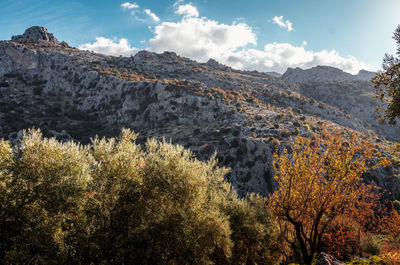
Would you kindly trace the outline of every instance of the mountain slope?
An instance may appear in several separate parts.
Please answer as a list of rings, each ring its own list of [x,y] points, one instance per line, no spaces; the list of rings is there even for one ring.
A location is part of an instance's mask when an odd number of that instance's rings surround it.
[[[285,147],[293,135],[309,136],[320,131],[322,126],[349,132],[355,130],[366,133],[367,137],[381,141],[382,136],[396,138],[395,132],[387,130],[376,130],[368,124],[372,122],[363,116],[352,115],[348,110],[330,102],[325,96],[327,92],[323,89],[318,89],[318,95],[313,89],[307,89],[301,84],[296,84],[255,71],[240,71],[222,65],[213,60],[203,64],[178,56],[170,51],[159,54],[143,51],[132,57],[115,57],[98,54],[69,47],[67,43],[58,41],[43,28],[33,27],[11,41],[0,41],[0,136],[16,141],[21,134],[20,130],[34,126],[42,129],[45,135],[74,140],[86,143],[97,134],[101,136],[115,136],[123,126],[131,128],[140,134],[139,142],[150,137],[160,138],[165,137],[194,151],[200,159],[208,158],[216,151],[222,165],[231,167],[232,171],[227,177],[241,195],[253,191],[265,194],[274,188],[271,153]],[[371,178],[380,185],[396,192],[395,196],[400,196],[400,180],[396,176],[397,169],[393,168],[391,172],[373,172]],[[370,109],[370,103],[362,101],[362,108]],[[384,151],[384,144],[377,146]]]

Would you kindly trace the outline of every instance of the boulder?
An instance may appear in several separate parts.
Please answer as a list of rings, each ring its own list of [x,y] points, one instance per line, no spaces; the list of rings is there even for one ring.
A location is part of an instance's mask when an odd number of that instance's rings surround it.
[[[219,70],[227,71],[230,70],[230,67],[227,66],[220,63],[214,59],[211,58],[207,61],[206,66]]]
[[[17,131],[19,132],[12,132],[8,135],[8,139],[14,147],[15,146],[20,146],[21,141],[24,135],[24,131],[22,130]]]
[[[58,132],[54,130],[49,130],[49,134],[53,137],[54,137],[59,141],[65,142],[70,141],[72,141],[73,140],[71,136],[64,130],[63,130],[60,132]]]
[[[330,255],[326,253],[322,252],[320,255],[320,257],[317,262],[316,265],[345,265],[345,264],[337,260],[337,259]]]

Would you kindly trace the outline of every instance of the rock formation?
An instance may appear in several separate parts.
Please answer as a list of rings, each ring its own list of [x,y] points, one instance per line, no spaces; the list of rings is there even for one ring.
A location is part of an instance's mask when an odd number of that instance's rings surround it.
[[[353,75],[336,68],[328,66],[317,66],[312,68],[304,70],[299,68],[288,68],[286,72],[282,75],[282,79],[290,82],[303,83],[313,82],[328,81],[355,81],[359,80],[364,81],[370,81],[374,77],[376,73],[364,70],[360,70],[360,71],[357,75]]]
[[[53,34],[48,32],[49,31],[45,28],[40,26],[34,26],[29,28],[21,35],[12,36],[12,41],[20,42],[33,41],[33,42],[37,41],[41,41],[50,42],[55,44],[59,44],[59,41],[55,38]]]
[[[19,130],[34,127],[42,128],[45,136],[69,139],[86,143],[97,134],[101,136],[116,136],[122,127],[130,128],[141,135],[137,141],[142,142],[148,137],[165,138],[192,150],[200,159],[208,159],[216,152],[220,165],[233,168],[227,178],[241,195],[251,192],[266,194],[274,189],[273,171],[271,165],[273,152],[283,150],[295,135],[310,136],[321,131],[322,126],[337,130],[351,132],[355,130],[370,138],[381,152],[389,155],[387,138],[400,140],[399,126],[382,130],[370,116],[375,103],[370,97],[363,96],[361,101],[359,91],[364,89],[364,83],[335,83],[332,87],[318,86],[307,87],[300,83],[294,83],[256,71],[241,71],[224,66],[213,60],[203,64],[179,56],[172,52],[156,53],[142,51],[131,57],[113,57],[69,47],[66,43],[60,44],[52,34],[42,27],[34,27],[9,41],[0,41],[0,137],[18,139]],[[374,172],[369,179],[392,191],[394,198],[400,198],[400,180],[397,166],[387,171]],[[347,106],[341,106],[339,96],[346,98]],[[340,93],[332,93],[331,89],[340,89]],[[363,116],[361,110],[369,114]]]
[[[316,265],[345,265],[345,264],[337,260],[337,259],[330,255],[323,252],[320,255],[320,257],[317,262]]]

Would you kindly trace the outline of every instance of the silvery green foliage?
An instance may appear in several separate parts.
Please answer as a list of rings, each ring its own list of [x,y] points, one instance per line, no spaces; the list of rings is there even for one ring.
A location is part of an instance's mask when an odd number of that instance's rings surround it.
[[[400,24],[395,30],[393,38],[397,44],[397,51],[396,53],[398,57],[389,54],[385,54],[382,65],[383,71],[378,74],[373,80],[376,90],[376,97],[380,99],[384,104],[376,109],[379,111],[383,110],[385,114],[381,118],[382,121],[388,120],[389,124],[396,124],[400,115]]]
[[[82,146],[71,142],[58,142],[55,138],[45,139],[37,129],[25,132],[20,144],[13,149],[8,142],[0,139],[0,263],[11,264],[36,263],[41,264],[254,264],[273,264],[275,231],[273,222],[264,205],[263,199],[255,196],[240,200],[224,177],[228,169],[218,167],[215,156],[205,163],[197,160],[191,151],[164,141],[149,140],[144,148],[135,143],[137,135],[129,130],[123,130],[118,138],[95,138],[90,145]]]

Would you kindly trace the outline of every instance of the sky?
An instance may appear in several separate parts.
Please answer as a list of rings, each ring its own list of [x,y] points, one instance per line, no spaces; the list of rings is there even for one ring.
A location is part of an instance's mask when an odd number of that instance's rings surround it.
[[[381,62],[385,53],[395,54],[396,48],[395,43],[392,38],[393,32],[400,21],[400,0],[212,0],[140,0],[134,1],[116,0],[0,0],[0,40],[8,40],[13,35],[22,34],[26,28],[36,25],[44,26],[60,40],[64,40],[74,47],[112,55],[130,56],[143,49],[156,52],[173,51],[180,55],[205,63],[210,58],[238,69],[255,70],[266,72],[273,71],[283,73],[289,67],[306,69],[319,65],[327,65],[339,68],[347,72],[355,74],[361,69],[376,71],[381,69]]]

